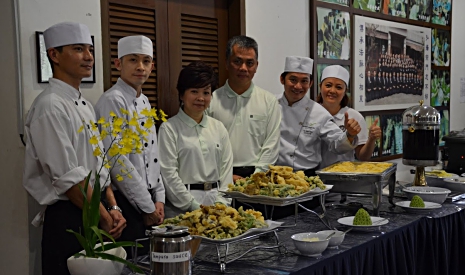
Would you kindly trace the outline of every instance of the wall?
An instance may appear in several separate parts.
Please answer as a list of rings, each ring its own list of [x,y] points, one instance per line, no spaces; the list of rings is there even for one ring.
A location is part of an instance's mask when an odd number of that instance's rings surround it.
[[[82,89],[85,97],[95,102],[103,91],[101,49],[100,9],[99,0],[82,0],[78,1],[64,0],[9,0],[0,10],[0,49],[2,53],[0,60],[4,66],[0,66],[0,80],[2,84],[0,95],[0,121],[4,128],[0,133],[0,170],[2,177],[0,184],[2,219],[0,226],[0,242],[2,246],[0,254],[1,274],[40,274],[40,230],[29,225],[38,208],[37,205],[25,191],[22,186],[22,175],[24,150],[19,140],[16,125],[19,106],[16,99],[18,90],[16,69],[15,52],[13,1],[18,1],[20,9],[20,23],[22,80],[24,97],[23,103],[26,112],[35,97],[46,85],[37,83],[34,33],[60,21],[78,21],[87,24],[95,37],[96,61],[96,77],[97,83],[93,85],[87,84]],[[260,86],[278,95],[282,93],[282,86],[278,80],[284,65],[284,56],[295,55],[309,56],[309,0],[292,0],[292,6],[288,0],[246,0],[246,33],[258,40],[259,46],[259,68],[254,80]],[[465,19],[459,12],[465,9],[465,1],[455,0],[453,12],[452,55],[457,62],[452,62],[451,130],[465,128],[465,108],[459,102],[460,76],[465,76],[465,64],[458,62],[465,58],[465,51],[461,45],[465,44],[465,38],[460,31],[460,26],[465,25]],[[404,177],[410,168],[399,164],[398,177]]]
[[[89,27],[91,34],[94,35],[96,82],[95,84],[84,84],[80,87],[84,97],[95,103],[103,92],[103,84],[101,46],[101,30],[100,1],[94,0],[66,1],[50,0],[16,0],[19,2],[21,33],[21,45],[24,97],[25,112],[27,112],[35,97],[45,88],[47,84],[38,84],[37,79],[35,37],[35,31],[43,31],[50,26],[57,23],[65,21],[78,22],[85,24]]]
[[[246,34],[256,40],[259,46],[259,63],[258,70],[254,78],[254,83],[278,96],[283,93],[283,86],[280,82],[279,78],[284,69],[285,57],[293,55],[298,56],[310,56],[309,27],[309,19],[310,1],[306,0],[293,0],[291,5],[289,1],[283,0],[246,0]]]
[[[18,90],[16,52],[13,0],[3,1],[0,11],[0,49],[2,53],[0,57],[0,81],[2,85],[0,89],[0,122],[3,126],[0,132],[0,172],[1,176],[0,187],[1,200],[0,207],[2,214],[2,220],[0,224],[0,241],[1,245],[0,260],[1,274],[28,274],[29,244],[27,212],[28,206],[28,198],[21,184],[21,177],[23,168],[24,150],[17,133],[17,115],[18,107],[16,94]]]

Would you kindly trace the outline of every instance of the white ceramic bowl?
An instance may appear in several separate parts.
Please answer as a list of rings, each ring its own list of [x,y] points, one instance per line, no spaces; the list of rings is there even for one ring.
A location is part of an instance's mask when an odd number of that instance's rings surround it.
[[[328,247],[334,247],[338,246],[343,242],[345,235],[343,231],[333,230],[323,230],[316,233],[322,233],[327,235],[325,236],[329,236],[329,235],[334,232],[335,233],[332,237],[331,235],[328,245]]]
[[[318,256],[328,247],[329,241],[325,239],[329,234],[321,233],[314,233],[301,233],[295,234],[291,236],[296,247],[301,253],[310,256]],[[309,239],[311,238],[318,238],[318,241],[306,241],[303,239]]]
[[[69,271],[71,275],[120,275],[125,265],[123,263],[117,262],[112,261],[99,258],[89,258],[83,257],[75,258],[72,256],[67,259],[67,266]],[[121,247],[116,248],[105,251],[109,254],[112,254],[121,258],[126,259],[127,255],[125,250]],[[84,249],[81,253],[85,253]]]
[[[403,189],[403,192],[406,193],[407,197],[411,200],[414,195],[417,195],[421,197],[424,201],[433,202],[441,204],[445,201],[448,195],[448,194],[452,192],[448,189],[438,187],[422,186],[410,186],[412,187],[407,187]]]

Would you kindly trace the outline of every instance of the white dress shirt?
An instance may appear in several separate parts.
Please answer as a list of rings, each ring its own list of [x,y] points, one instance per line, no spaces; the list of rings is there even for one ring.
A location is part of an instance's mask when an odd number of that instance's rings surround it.
[[[340,128],[345,130],[344,125],[345,115],[344,115],[347,111],[349,115],[349,119],[353,118],[360,124],[361,130],[359,134],[357,135],[358,141],[356,141],[356,146],[366,144],[368,137],[368,132],[366,123],[364,117],[357,111],[353,109],[346,106],[346,107],[340,109],[338,113],[333,116],[335,122]],[[322,151],[325,157],[323,159],[320,167],[323,168],[340,161],[353,161],[355,158],[354,154],[354,150],[347,152],[344,154],[337,154],[330,152],[326,144],[322,144]]]
[[[290,106],[284,95],[278,100],[282,110],[280,149],[277,165],[291,166],[296,171],[316,168],[322,161],[321,147],[324,145],[331,151],[335,153],[353,152],[354,145],[349,142],[345,133],[335,124],[331,115],[324,107],[307,97],[304,97],[299,101]],[[327,158],[325,154],[323,158]]]
[[[102,158],[93,156],[93,152],[97,145],[92,145],[88,142],[92,135],[99,135],[98,130],[93,132],[89,121],[97,122],[94,111],[90,102],[83,98],[78,90],[58,79],[50,78],[49,85],[34,101],[28,114],[25,125],[26,143],[25,165],[24,169],[23,184],[27,191],[42,205],[50,205],[60,200],[69,200],[65,193],[72,187],[85,179],[92,170],[92,177],[90,183],[93,187],[94,181],[94,172],[100,169],[100,181],[102,189],[109,184],[108,177],[108,170],[102,166]],[[82,132],[77,133],[84,122],[87,127]],[[99,141],[98,145],[103,149],[103,144]]]
[[[159,154],[156,129],[154,124],[148,133],[147,140],[142,142],[144,146],[141,154],[129,154],[119,158],[124,161],[126,171],[132,170],[131,174],[132,178],[124,176],[122,181],[115,180],[116,174],[121,174],[120,169],[117,167],[111,171],[112,181],[134,207],[136,210],[140,210],[145,213],[152,213],[155,209],[154,200],[160,202],[165,203],[165,190],[160,173]],[[147,97],[141,93],[139,97],[136,97],[137,91],[119,78],[116,84],[102,95],[95,106],[96,113],[98,118],[105,117],[107,121],[111,110],[119,117],[124,117],[127,121],[131,120],[136,111],[141,122],[146,120],[146,116],[140,113],[145,109],[151,110],[151,106]],[[103,140],[105,148],[109,149],[111,142],[111,136]],[[128,111],[130,115],[126,115],[121,112],[121,108]],[[155,198],[153,200],[150,190],[154,193]]]
[[[227,191],[227,185],[232,182],[232,169],[233,157],[227,131],[221,122],[206,115],[203,116],[202,120],[199,124],[180,109],[177,115],[162,124],[159,130],[159,143],[161,172],[165,186],[167,201],[165,212],[168,219],[170,215],[170,204],[179,210],[178,213],[196,209],[202,204],[208,203],[204,198],[213,196],[213,201],[209,201],[209,204],[219,201],[225,203],[229,203],[219,195],[218,190]],[[208,191],[194,190],[188,191],[189,184],[219,181],[219,188]]]
[[[234,158],[233,167],[251,166],[255,166],[255,172],[269,170],[268,164],[275,164],[278,157],[280,132],[279,127],[281,119],[281,114],[278,103],[274,95],[256,86],[252,83],[248,90],[240,95],[234,92],[227,83],[215,91],[210,106],[207,111],[208,115],[222,122],[228,131]]]

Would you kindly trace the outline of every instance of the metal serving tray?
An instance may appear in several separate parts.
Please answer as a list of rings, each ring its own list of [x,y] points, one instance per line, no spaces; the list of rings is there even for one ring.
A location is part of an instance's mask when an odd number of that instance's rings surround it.
[[[381,173],[364,173],[342,172],[328,172],[324,170],[334,166],[339,163],[337,163],[315,172],[326,185],[333,185],[331,192],[354,194],[371,194],[374,213],[374,215],[379,215],[379,210],[382,200],[382,189],[389,184],[389,201],[392,202],[394,191],[396,178],[395,177],[397,167],[397,163],[392,163],[392,165]],[[367,162],[369,163],[378,164],[375,162]],[[354,161],[353,163],[362,163],[360,162]]]
[[[298,196],[294,197],[287,197],[283,198],[260,195],[248,195],[244,193],[236,191],[221,191],[228,197],[239,200],[243,202],[262,204],[266,205],[279,206],[285,206],[301,202],[310,200],[314,197],[321,196],[323,194],[327,194],[328,192],[334,186],[326,185],[326,189],[322,190],[318,188],[313,189]]]

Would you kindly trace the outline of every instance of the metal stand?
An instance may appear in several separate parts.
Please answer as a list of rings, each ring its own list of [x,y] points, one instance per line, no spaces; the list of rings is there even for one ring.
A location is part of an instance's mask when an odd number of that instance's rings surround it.
[[[211,242],[203,238],[203,243],[214,244],[216,245],[218,260],[217,262],[219,265],[221,273],[224,273],[226,270],[226,265],[239,259],[243,257],[247,254],[257,249],[275,249],[277,248],[280,253],[283,254],[287,253],[287,248],[280,242],[279,238],[275,228],[275,230],[264,232],[259,233],[233,241],[226,243],[222,244],[218,244],[214,242]],[[232,244],[239,243],[255,239],[263,235],[270,234],[273,233],[275,245],[269,246],[263,246],[259,245],[251,248],[239,255],[239,256],[228,259],[229,249],[229,245]]]

